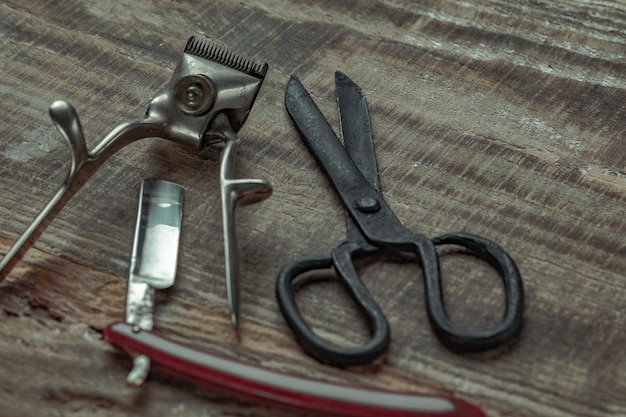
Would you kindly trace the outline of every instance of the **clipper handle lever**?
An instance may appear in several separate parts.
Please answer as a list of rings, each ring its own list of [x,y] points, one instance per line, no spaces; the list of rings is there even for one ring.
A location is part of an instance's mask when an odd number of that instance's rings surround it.
[[[234,179],[234,165],[236,150],[238,143],[237,135],[227,122],[225,116],[220,115],[216,119],[220,127],[221,136],[225,138],[225,142],[220,161],[220,187],[222,210],[226,288],[229,313],[232,327],[237,330],[239,321],[239,257],[235,216],[236,208],[260,202],[271,196],[273,189],[269,182],[259,179]]]
[[[72,157],[72,166],[69,171],[77,169],[81,164],[87,160],[89,156],[83,131],[79,118],[73,106],[67,102],[59,100],[52,103],[49,109],[49,114],[56,128],[66,140],[70,149]]]
[[[74,195],[97,170],[106,161],[121,148],[136,140],[154,135],[154,128],[147,122],[129,122],[119,125],[108,134],[91,153],[87,149],[83,132],[78,115],[72,105],[63,101],[56,101],[50,106],[49,113],[54,124],[68,143],[72,158],[67,175],[61,186],[38,215],[7,252],[0,262],[0,282],[7,276],[16,264],[20,261],[27,250],[31,247],[48,225]]]

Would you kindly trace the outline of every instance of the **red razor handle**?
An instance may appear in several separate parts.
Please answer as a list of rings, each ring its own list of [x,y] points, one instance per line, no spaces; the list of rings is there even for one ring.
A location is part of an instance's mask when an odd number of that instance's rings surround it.
[[[261,368],[237,362],[190,348],[162,337],[150,331],[138,330],[128,323],[116,323],[105,328],[105,335],[110,344],[135,354],[142,354],[150,358],[153,364],[168,372],[200,383],[214,389],[242,398],[275,406],[326,416],[363,417],[485,417],[484,413],[478,408],[464,401],[455,398],[384,391],[326,383],[269,371]]]

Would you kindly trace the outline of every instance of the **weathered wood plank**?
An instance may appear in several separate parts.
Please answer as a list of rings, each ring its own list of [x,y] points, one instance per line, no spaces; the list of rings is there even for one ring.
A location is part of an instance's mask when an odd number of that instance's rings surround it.
[[[232,48],[270,64],[270,71],[242,134],[237,176],[269,179],[276,187],[273,198],[240,211],[238,220],[242,258],[242,324],[240,340],[232,333],[226,311],[217,174],[218,149],[202,158],[163,140],[151,139],[130,146],[105,165],[70,202],[12,274],[0,286],[0,402],[6,415],[135,415],[286,416],[292,414],[238,401],[156,373],[141,390],[122,385],[130,362],[102,341],[101,331],[107,323],[121,319],[138,190],[142,178],[160,177],[186,186],[186,206],[178,283],[160,296],[156,324],[164,334],[233,358],[273,369],[335,382],[418,392],[453,393],[480,406],[491,416],[626,416],[626,213],[626,4],[622,2],[388,1],[338,1],[170,2],[154,1],[90,2],[6,1],[0,5],[0,127],[4,133],[0,148],[0,251],[5,252],[60,184],[70,156],[46,115],[47,105],[60,97],[76,105],[91,147],[119,122],[142,117],[144,105],[169,78],[188,35],[217,37]],[[363,276],[392,325],[392,344],[385,360],[372,366],[341,370],[318,364],[299,350],[277,309],[272,285],[284,263],[303,254],[326,253],[343,235],[343,211],[336,196],[299,139],[282,105],[287,77],[296,72],[335,127],[333,72],[341,69],[362,86],[369,102],[384,195],[408,227],[431,236],[458,229],[486,236],[504,246],[518,262],[527,290],[526,325],[520,338],[509,348],[488,354],[456,355],[441,346],[427,324],[419,268],[403,259],[364,265]],[[442,256],[447,303],[456,322],[476,328],[494,323],[502,308],[499,280],[487,266],[465,256]],[[331,282],[304,288],[298,298],[315,328],[339,343],[355,344],[367,335],[345,293]]]

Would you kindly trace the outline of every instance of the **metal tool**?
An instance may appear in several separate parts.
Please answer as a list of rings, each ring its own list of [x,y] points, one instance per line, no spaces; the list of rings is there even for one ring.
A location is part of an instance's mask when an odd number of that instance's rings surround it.
[[[183,188],[171,182],[156,180],[145,180],[141,187],[138,213],[131,258],[131,265],[127,290],[125,322],[113,324],[106,328],[105,335],[109,342],[127,352],[133,359],[133,367],[127,378],[127,384],[134,386],[141,386],[148,376],[152,362],[161,369],[205,384],[213,388],[253,400],[328,415],[340,410],[340,416],[366,417],[371,416],[442,416],[453,417],[484,416],[477,408],[457,399],[380,391],[333,385],[272,372],[202,352],[168,340],[152,332],[154,321],[155,290],[171,287],[175,280],[183,210]]]
[[[153,330],[155,290],[169,288],[175,282],[183,209],[184,190],[179,184],[158,180],[144,180],[141,185],[139,205],[131,259],[126,301],[125,322],[133,327],[134,331]],[[147,376],[150,368],[150,358],[145,355],[135,355],[133,368],[128,377],[128,383],[132,385],[141,385]]]
[[[257,179],[234,179],[234,160],[238,139],[236,134],[246,121],[268,69],[267,64],[257,64],[207,40],[191,37],[188,41],[180,60],[168,84],[149,104],[143,120],[123,123],[116,127],[91,151],[87,150],[81,124],[74,108],[67,102],[55,101],[48,110],[53,122],[67,142],[71,152],[71,161],[69,171],[61,186],[44,208],[6,254],[0,263],[0,281],[6,276],[64,206],[106,160],[126,145],[143,138],[158,137],[173,141],[199,152],[215,141],[225,142],[220,161],[220,184],[224,232],[225,270],[230,313],[233,325],[237,326],[238,308],[238,258],[235,221],[235,208],[261,201],[270,196],[273,189],[268,182]]]
[[[432,239],[405,228],[386,202],[381,193],[367,104],[360,88],[343,73],[337,72],[335,78],[343,141],[343,145],[298,79],[293,75],[286,88],[285,101],[287,109],[308,148],[330,180],[348,210],[347,223],[347,238],[335,246],[330,256],[313,256],[300,258],[285,266],[280,273],[276,285],[277,298],[286,321],[307,353],[324,363],[341,366],[367,363],[380,356],[389,344],[389,326],[383,312],[360,279],[353,263],[355,258],[372,254],[386,247],[416,254],[423,271],[428,317],[435,332],[444,345],[452,349],[462,351],[482,351],[501,345],[518,333],[522,326],[523,304],[523,286],[519,272],[513,260],[501,247],[489,240],[472,234],[459,232],[446,234]],[[458,328],[449,317],[444,306],[439,261],[435,246],[449,244],[464,247],[471,255],[489,262],[501,275],[505,292],[505,311],[502,323],[493,329],[472,333]],[[370,326],[371,338],[361,346],[350,348],[338,347],[318,337],[302,317],[295,302],[293,281],[305,272],[333,267],[339,280],[344,284]]]

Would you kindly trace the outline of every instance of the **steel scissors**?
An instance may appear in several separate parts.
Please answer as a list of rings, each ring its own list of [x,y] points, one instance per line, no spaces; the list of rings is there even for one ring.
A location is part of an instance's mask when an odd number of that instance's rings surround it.
[[[431,238],[407,229],[395,215],[382,196],[367,105],[360,87],[341,72],[336,72],[335,81],[343,144],[299,80],[293,75],[286,88],[285,102],[288,112],[301,134],[302,139],[335,188],[347,210],[347,238],[334,247],[330,256],[309,256],[300,258],[286,265],[279,274],[276,285],[276,293],[281,311],[287,323],[306,352],[321,362],[338,366],[365,364],[379,357],[387,349],[390,339],[389,325],[382,311],[359,277],[354,264],[356,258],[372,254],[386,247],[416,254],[424,277],[427,314],[433,330],[444,345],[455,351],[468,352],[488,350],[501,345],[517,334],[522,326],[524,292],[520,274],[513,260],[504,249],[488,239],[470,233],[454,232]],[[505,311],[501,323],[492,329],[476,332],[468,332],[455,325],[448,315],[444,304],[439,261],[436,249],[440,245],[457,245],[465,248],[470,254],[491,264],[501,276],[505,294]],[[370,339],[360,346],[347,348],[334,345],[320,338],[305,321],[296,304],[293,282],[307,271],[335,268],[336,274],[366,318],[371,334]]]

